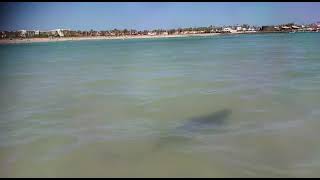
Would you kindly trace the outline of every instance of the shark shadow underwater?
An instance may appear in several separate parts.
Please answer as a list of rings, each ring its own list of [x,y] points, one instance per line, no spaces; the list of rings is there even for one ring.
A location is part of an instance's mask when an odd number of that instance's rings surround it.
[[[153,146],[152,152],[155,152],[160,150],[171,145],[177,145],[190,142],[192,141],[194,136],[201,134],[215,134],[220,133],[225,131],[224,128],[227,123],[227,121],[232,112],[230,109],[221,109],[223,110],[216,111],[208,115],[207,115],[196,117],[191,118],[187,120],[181,125],[175,128],[163,135],[158,139],[157,140],[154,147]]]

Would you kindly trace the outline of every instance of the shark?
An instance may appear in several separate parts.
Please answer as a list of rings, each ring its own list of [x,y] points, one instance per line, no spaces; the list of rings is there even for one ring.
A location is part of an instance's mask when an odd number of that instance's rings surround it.
[[[184,121],[181,125],[176,127],[170,131],[164,134],[156,141],[156,145],[154,146],[153,151],[157,151],[162,148],[173,144],[175,145],[183,143],[187,143],[193,140],[193,137],[199,134],[208,133],[212,134],[213,133],[218,133],[223,131],[223,127],[227,124],[227,120],[232,113],[232,110],[228,109],[221,109],[223,110],[216,111],[210,114],[205,115],[196,117],[193,117]]]

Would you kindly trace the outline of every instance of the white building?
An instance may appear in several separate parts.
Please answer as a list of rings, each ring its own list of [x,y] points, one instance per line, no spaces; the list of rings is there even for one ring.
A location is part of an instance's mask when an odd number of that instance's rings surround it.
[[[156,34],[156,32],[148,32],[148,35],[153,36],[157,35]]]
[[[20,34],[22,35],[26,35],[27,31],[28,30],[19,30],[18,32],[22,33]]]
[[[228,28],[223,28],[223,30],[221,31],[225,32],[236,33],[234,32],[238,31],[231,28],[227,27]]]
[[[283,26],[280,28],[285,29],[289,29],[291,28],[287,26]]]
[[[54,29],[56,30],[52,30],[49,32],[56,33],[61,37],[64,37],[64,35],[63,31],[70,31],[70,29]]]
[[[56,30],[59,36],[61,37],[65,36],[64,35],[61,29],[58,29]]]
[[[166,31],[161,34],[163,35],[168,35],[168,32]]]
[[[306,31],[312,31],[314,29],[310,27],[306,29],[308,30]]]
[[[294,25],[291,27],[294,29],[299,29],[299,27]]]

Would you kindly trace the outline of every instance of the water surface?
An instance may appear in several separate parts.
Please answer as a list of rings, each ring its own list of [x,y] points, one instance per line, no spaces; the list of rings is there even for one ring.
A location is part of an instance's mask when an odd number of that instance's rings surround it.
[[[270,34],[158,39],[107,40],[0,45],[0,111],[0,177],[200,177],[319,177],[320,161],[320,121],[320,58],[320,33],[293,33],[289,34]],[[224,115],[216,115],[223,110],[230,112]],[[197,128],[199,124],[207,130]]]

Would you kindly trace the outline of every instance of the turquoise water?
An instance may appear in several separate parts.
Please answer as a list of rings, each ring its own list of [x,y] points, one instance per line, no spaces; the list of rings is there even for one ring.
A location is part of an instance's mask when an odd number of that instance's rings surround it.
[[[320,161],[320,94],[320,33],[292,33],[290,34],[267,34],[155,39],[107,40],[0,45],[0,54],[1,110],[0,117],[0,177],[202,177],[319,177]],[[199,128],[189,121],[197,121],[207,129]],[[229,114],[216,117],[222,110],[227,110]]]

